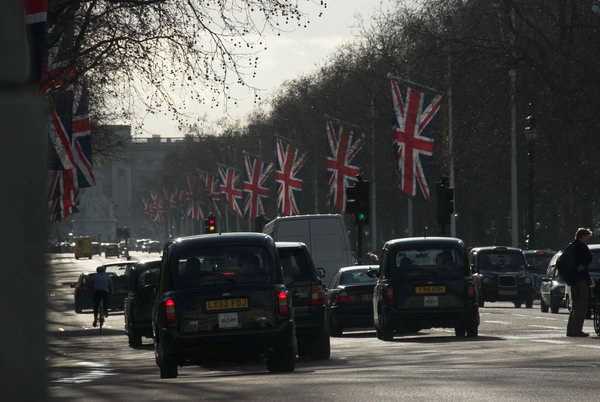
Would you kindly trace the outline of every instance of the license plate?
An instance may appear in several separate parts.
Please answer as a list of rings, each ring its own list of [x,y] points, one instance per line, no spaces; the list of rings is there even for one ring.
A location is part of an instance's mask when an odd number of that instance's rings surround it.
[[[373,297],[371,294],[364,294],[361,296],[361,300],[364,301],[372,301]]]
[[[498,291],[499,295],[517,295],[517,290],[500,290]]]
[[[238,314],[239,313],[236,312],[232,313],[222,313],[218,314],[218,327],[223,329],[230,328],[236,328],[239,326],[238,321]]]
[[[442,285],[432,285],[428,286],[417,286],[415,290],[416,294],[437,294],[446,293],[446,286]]]
[[[239,298],[237,299],[230,299],[210,300],[206,301],[206,306],[205,304],[206,311],[216,311],[237,309],[248,308],[248,298]]]
[[[437,296],[424,296],[424,307],[438,307],[439,305],[439,297]]]

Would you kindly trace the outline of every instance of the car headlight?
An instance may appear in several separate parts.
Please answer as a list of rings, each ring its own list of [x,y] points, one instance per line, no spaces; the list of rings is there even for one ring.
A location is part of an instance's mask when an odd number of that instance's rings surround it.
[[[532,280],[531,277],[526,277],[522,280],[524,280],[524,283],[529,284],[531,284]]]
[[[490,278],[486,277],[483,277],[482,282],[485,284],[489,284],[491,282]]]

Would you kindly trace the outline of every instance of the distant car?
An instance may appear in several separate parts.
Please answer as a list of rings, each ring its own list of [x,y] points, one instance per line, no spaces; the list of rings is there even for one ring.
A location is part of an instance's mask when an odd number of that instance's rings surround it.
[[[532,275],[528,272],[527,261],[521,249],[501,246],[479,247],[471,249],[469,257],[478,284],[480,308],[484,306],[484,302],[511,301],[516,308],[520,308],[524,303],[527,308],[532,308],[535,292]]]
[[[209,360],[256,360],[266,356],[268,371],[292,372],[295,368],[296,342],[293,306],[289,292],[284,284],[281,265],[273,239],[268,235],[256,233],[224,233],[218,235],[210,234],[176,239],[168,243],[164,252],[158,291],[153,310],[153,326],[156,363],[160,369],[160,378],[175,378],[178,374],[178,366],[196,364]]]
[[[549,309],[554,314],[558,313],[560,308],[566,307],[565,300],[566,283],[564,281],[560,276],[556,268],[556,262],[562,253],[563,252],[557,252],[551,259],[548,265],[547,271],[541,282],[540,291],[540,308],[542,312],[548,312]]]
[[[159,281],[161,259],[154,259],[152,260],[141,261],[127,267],[125,273],[127,284],[128,293],[124,305],[124,323],[130,346],[135,347],[141,346],[142,342],[142,337],[152,338],[152,310],[155,296]]]
[[[378,269],[380,266],[370,265],[361,265],[341,268],[333,278],[328,291],[327,309],[329,322],[330,334],[333,336],[341,336],[345,328],[373,328],[373,291],[375,286],[376,280],[368,275],[369,269]]]
[[[150,253],[159,253],[162,251],[161,248],[161,242],[157,241],[152,241],[148,243],[147,252]]]
[[[127,266],[134,264],[134,261],[121,262],[106,264],[106,272],[112,276],[114,292],[110,297],[110,305],[109,309],[113,311],[118,311],[123,310],[124,300],[127,294],[124,274],[125,274]],[[81,273],[78,278],[77,282],[71,284],[71,287],[74,288],[74,308],[76,313],[81,313],[85,310],[90,310],[93,308],[92,291],[90,287],[90,281],[97,272],[89,272],[87,273]]]
[[[110,244],[105,247],[105,252],[104,250],[105,256],[106,258],[111,257],[119,257],[120,255],[119,246],[116,244]]]
[[[522,250],[526,258],[528,266],[528,270],[533,279],[534,288],[536,293],[536,297],[540,298],[540,288],[542,281],[548,270],[549,264],[552,258],[556,253],[556,251],[545,249],[540,249],[536,250]]]
[[[95,255],[101,255],[102,253],[102,248],[100,243],[98,242],[92,242],[92,247],[94,256]]]
[[[477,337],[480,320],[476,287],[468,262],[466,248],[462,241],[456,238],[428,237],[390,240],[383,246],[380,270],[371,270],[370,275],[377,278],[373,300],[374,325],[379,339],[391,342],[395,332],[413,332],[434,327],[453,328],[457,337]]]
[[[285,277],[291,280],[287,285],[294,307],[295,315],[296,335],[298,343],[298,352],[301,357],[311,357],[316,360],[321,359],[328,359],[330,355],[330,337],[326,317],[326,290],[321,280],[325,275],[324,268],[316,268],[307,246],[300,242],[275,242]]]

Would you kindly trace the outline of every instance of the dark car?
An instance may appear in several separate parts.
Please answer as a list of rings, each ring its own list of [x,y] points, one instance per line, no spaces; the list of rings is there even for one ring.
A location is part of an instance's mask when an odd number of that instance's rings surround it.
[[[535,293],[536,297],[540,298],[540,287],[543,279],[547,273],[550,261],[557,251],[546,249],[538,249],[536,250],[523,250],[523,254],[525,255],[527,261],[529,273],[531,274],[533,281]]]
[[[479,291],[480,307],[483,307],[485,302],[509,301],[514,303],[515,308],[520,308],[524,303],[527,308],[532,308],[535,293],[533,279],[528,270],[526,259],[521,249],[509,247],[493,247],[479,247],[471,249],[469,257],[473,270],[476,274]]]
[[[454,328],[456,336],[466,336],[474,337],[478,335],[479,317],[477,293],[472,274],[468,262],[465,245],[460,239],[439,237],[397,239],[389,241],[384,245],[379,270],[371,270],[368,275],[377,276],[373,299],[374,324],[378,338],[388,341],[393,339],[394,332],[414,332],[432,327]]]
[[[161,259],[141,261],[127,267],[125,273],[128,292],[124,305],[124,323],[130,346],[135,347],[141,346],[142,342],[142,337],[152,338],[152,310],[160,276],[160,271]]]
[[[113,293],[110,297],[110,310],[115,311],[123,310],[125,298],[127,294],[127,287],[125,277],[125,273],[128,266],[134,264],[133,260],[132,261],[118,262],[104,265],[108,274],[112,276],[113,282]],[[74,288],[74,308],[77,313],[81,313],[85,310],[90,310],[93,308],[92,291],[90,284],[91,279],[97,273],[93,272],[80,274],[77,282],[71,284],[71,287]]]
[[[341,268],[332,279],[328,292],[327,309],[329,321],[330,334],[333,336],[341,336],[345,328],[373,328],[373,292],[376,282],[375,278],[368,275],[369,269],[377,269],[378,266],[361,265]]]
[[[117,244],[108,244],[105,248],[105,256],[106,258],[111,257],[118,257],[120,256],[119,247]]]
[[[294,312],[289,293],[283,281],[283,275],[279,258],[273,239],[268,235],[256,233],[227,233],[202,235],[176,239],[168,243],[163,254],[160,281],[153,311],[153,325],[156,362],[160,369],[161,378],[177,378],[178,367],[217,360],[232,360],[236,361],[266,357],[268,370],[289,372],[295,369],[296,344]]]
[[[547,271],[545,275],[542,279],[542,282],[540,288],[540,307],[542,312],[548,312],[549,309],[552,313],[558,313],[560,308],[566,307],[565,300],[565,296],[566,284],[559,274],[556,268],[556,262],[562,253],[563,252],[558,252],[553,256],[548,265]]]
[[[161,243],[158,241],[150,241],[147,245],[146,251],[149,253],[154,253],[152,252],[159,253],[161,252]]]
[[[307,246],[300,242],[276,242],[276,246],[287,283],[287,287],[291,297],[294,308],[294,315],[298,345],[298,352],[300,357],[311,357],[315,359],[328,359],[330,355],[330,340],[326,316],[326,294],[321,279],[325,274],[323,268],[316,268]]]

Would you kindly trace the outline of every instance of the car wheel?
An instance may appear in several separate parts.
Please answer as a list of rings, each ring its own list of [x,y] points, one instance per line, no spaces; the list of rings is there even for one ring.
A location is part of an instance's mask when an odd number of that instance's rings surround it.
[[[480,299],[478,303],[479,307],[484,307],[485,303],[485,301],[481,299]]]
[[[293,372],[295,368],[295,353],[293,345],[290,342],[289,344],[275,348],[272,352],[270,352],[267,358],[267,367],[268,371],[273,372]]]
[[[530,299],[525,302],[525,307],[528,308],[532,308],[533,306],[533,298]]]
[[[82,313],[83,310],[81,304],[76,301],[75,300],[74,307],[75,312],[79,314]]]
[[[381,339],[385,341],[392,341],[393,339],[394,331],[392,327],[388,324],[385,321],[384,315],[380,315],[379,321],[379,325],[381,329],[380,331],[381,333]]]
[[[133,348],[136,348],[142,346],[142,336],[134,331],[128,331],[128,336],[129,346]]]
[[[540,306],[541,312],[546,313],[549,311],[549,306],[544,302],[543,298],[540,298]]]
[[[329,332],[331,336],[338,337],[342,335],[343,333],[343,328],[337,323],[335,319],[330,318],[329,323]]]
[[[555,314],[559,313],[559,307],[556,303],[555,304],[551,298],[550,303],[550,309],[551,313]]]
[[[599,336],[600,336],[600,312],[598,308],[594,308],[593,315],[593,324],[595,333]]]
[[[78,260],[80,258],[76,256],[75,259]]]
[[[311,345],[311,349],[310,354],[314,360],[326,360],[330,358],[330,338],[328,332],[324,332],[314,340]]]
[[[160,379],[172,378],[176,378],[178,375],[178,370],[176,362],[173,356],[168,354],[166,346],[164,340],[161,340],[157,343],[155,343],[155,350],[156,360],[160,370]]]
[[[514,307],[517,308],[521,308],[522,302],[518,301],[520,302],[514,302]]]
[[[478,324],[476,323],[472,323],[474,324],[470,324],[466,329],[466,336],[469,337],[477,337],[478,335]]]
[[[464,337],[466,333],[466,331],[465,327],[461,325],[462,326],[459,326],[455,327],[455,333],[456,337]]]

